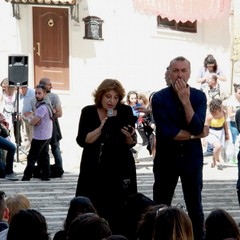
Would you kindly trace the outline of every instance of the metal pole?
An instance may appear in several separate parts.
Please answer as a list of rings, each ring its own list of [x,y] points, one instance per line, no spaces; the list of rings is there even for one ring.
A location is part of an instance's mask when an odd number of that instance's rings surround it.
[[[17,150],[16,148],[17,152],[16,150],[17,156],[17,162],[19,162],[19,139],[20,135],[19,130],[20,125],[19,122],[19,89],[20,85],[21,84],[17,83],[17,96],[16,98],[17,102],[16,100],[17,105],[17,109],[16,120],[17,121],[16,124],[16,136]]]

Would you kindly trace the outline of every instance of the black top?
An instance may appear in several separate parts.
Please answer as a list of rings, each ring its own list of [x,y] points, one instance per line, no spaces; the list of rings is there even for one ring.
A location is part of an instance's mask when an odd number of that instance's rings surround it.
[[[85,141],[87,134],[100,126],[101,122],[98,115],[97,108],[95,105],[86,106],[82,109],[79,124],[78,134],[76,140],[79,145],[83,148],[79,178],[76,192],[76,196],[84,196],[89,197],[95,207],[100,215],[110,221],[114,211],[121,212],[129,195],[137,193],[136,169],[133,156],[129,146],[125,141],[125,135],[121,131],[122,124],[126,125],[128,119],[130,124],[134,127],[135,122],[132,118],[133,115],[131,107],[126,105],[121,104],[117,109],[117,116],[108,118],[103,129],[100,137],[92,144],[87,144]]]

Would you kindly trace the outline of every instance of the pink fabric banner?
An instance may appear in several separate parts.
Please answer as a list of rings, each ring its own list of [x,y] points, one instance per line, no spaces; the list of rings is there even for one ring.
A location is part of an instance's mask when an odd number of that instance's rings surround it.
[[[231,0],[133,0],[134,6],[137,11],[146,14],[151,15],[155,15],[155,16],[159,15],[163,18],[168,18],[169,21],[174,20],[177,22],[181,21],[182,22],[190,21],[193,22],[196,20],[201,22],[204,18],[205,20],[217,17],[225,15],[230,15],[231,7]]]
[[[76,4],[76,0],[4,0],[11,3],[20,4],[47,4],[51,5],[49,4],[56,5],[72,5]]]

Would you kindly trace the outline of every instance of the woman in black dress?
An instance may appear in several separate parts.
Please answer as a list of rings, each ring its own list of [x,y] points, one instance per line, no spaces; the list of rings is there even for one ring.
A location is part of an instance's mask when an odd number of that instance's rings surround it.
[[[133,115],[131,107],[121,103],[125,95],[125,91],[118,80],[106,79],[99,86],[93,95],[95,104],[84,107],[81,113],[79,124],[78,134],[76,140],[79,146],[83,148],[79,177],[76,192],[76,196],[85,196],[89,198],[97,210],[98,214],[108,220],[113,233],[119,234],[123,232],[124,218],[124,207],[129,196],[133,194],[137,193],[136,171],[134,159],[130,149],[136,144],[136,140],[135,125],[136,119]]]

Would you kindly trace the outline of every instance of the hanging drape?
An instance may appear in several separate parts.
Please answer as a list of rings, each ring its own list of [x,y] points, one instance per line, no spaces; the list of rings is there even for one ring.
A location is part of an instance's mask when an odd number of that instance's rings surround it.
[[[135,9],[139,12],[151,15],[155,15],[155,16],[159,15],[163,18],[168,18],[169,21],[174,20],[177,22],[181,21],[182,22],[190,21],[193,22],[196,20],[201,22],[204,19],[208,19],[213,18],[227,14],[230,15],[231,7],[231,0],[132,0],[134,4]]]

